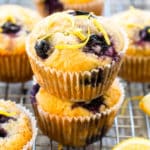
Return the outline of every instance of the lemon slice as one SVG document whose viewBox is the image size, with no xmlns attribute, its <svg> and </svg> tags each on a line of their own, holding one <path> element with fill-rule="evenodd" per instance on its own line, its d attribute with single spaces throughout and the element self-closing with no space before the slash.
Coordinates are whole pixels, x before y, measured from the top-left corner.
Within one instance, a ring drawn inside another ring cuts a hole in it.
<svg viewBox="0 0 150 150">
<path fill-rule="evenodd" d="M 130 138 L 121 142 L 115 146 L 112 150 L 150 150 L 150 140 L 144 138 L 136 137 L 132 137 L 134 138 Z"/>
<path fill-rule="evenodd" d="M 139 105 L 140 109 L 148 115 L 150 116 L 150 92 L 148 95 L 144 96 L 142 100 L 140 101 Z"/>
</svg>

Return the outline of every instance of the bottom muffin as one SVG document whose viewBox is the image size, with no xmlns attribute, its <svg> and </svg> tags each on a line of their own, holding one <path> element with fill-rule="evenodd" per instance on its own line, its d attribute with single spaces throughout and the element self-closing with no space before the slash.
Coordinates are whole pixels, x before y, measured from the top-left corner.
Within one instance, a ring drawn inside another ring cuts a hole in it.
<svg viewBox="0 0 150 150">
<path fill-rule="evenodd" d="M 31 150 L 37 134 L 36 122 L 34 117 L 32 116 L 30 112 L 20 105 L 13 103 L 15 102 L 0 100 L 0 150 Z"/>
<path fill-rule="evenodd" d="M 67 146 L 79 147 L 84 146 L 93 142 L 103 137 L 105 133 L 109 130 L 112 125 L 117 112 L 121 105 L 123 101 L 124 97 L 124 92 L 122 87 L 118 81 L 115 81 L 111 87 L 105 95 L 92 100 L 88 103 L 80 102 L 75 103 L 68 100 L 62 100 L 46 92 L 37 84 L 34 85 L 31 94 L 31 100 L 35 114 L 37 118 L 39 126 L 43 133 L 49 137 L 49 138 Z"/>
</svg>

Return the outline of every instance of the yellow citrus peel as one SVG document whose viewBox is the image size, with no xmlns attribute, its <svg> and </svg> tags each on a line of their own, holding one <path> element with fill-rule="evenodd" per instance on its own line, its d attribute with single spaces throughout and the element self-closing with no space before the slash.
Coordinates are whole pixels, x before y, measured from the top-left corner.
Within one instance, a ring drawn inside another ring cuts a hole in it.
<svg viewBox="0 0 150 150">
<path fill-rule="evenodd" d="M 114 147 L 112 150 L 150 150 L 150 140 L 145 138 L 139 137 L 134 137 L 124 140 L 116 145 Z"/>
<path fill-rule="evenodd" d="M 83 41 L 87 38 L 86 37 L 81 31 L 81 29 L 75 29 L 77 30 L 73 30 L 71 33 L 78 37 L 78 38 Z"/>
<path fill-rule="evenodd" d="M 143 29 L 143 26 L 139 24 L 133 23 L 129 23 L 128 22 L 127 27 L 132 28 L 136 27 L 142 29 Z"/>
<path fill-rule="evenodd" d="M 16 19 L 12 16 L 10 15 L 6 17 L 6 22 L 9 21 L 13 23 L 16 23 Z"/>
<path fill-rule="evenodd" d="M 7 117 L 11 117 L 15 115 L 15 113 L 10 113 L 3 110 L 0 110 L 0 115 L 3 115 Z"/>
<path fill-rule="evenodd" d="M 148 94 L 142 98 L 139 104 L 139 108 L 145 113 L 150 116 L 150 93 Z"/>
<path fill-rule="evenodd" d="M 87 38 L 83 43 L 71 45 L 67 44 L 57 45 L 54 47 L 59 50 L 66 49 L 79 49 L 85 46 L 89 40 L 90 34 L 90 29 L 88 26 L 88 34 Z"/>
<path fill-rule="evenodd" d="M 94 19 L 93 20 L 93 24 L 95 25 L 98 30 L 98 31 L 102 33 L 105 39 L 107 44 L 110 45 L 110 41 L 107 33 L 103 27 L 98 20 Z"/>
</svg>

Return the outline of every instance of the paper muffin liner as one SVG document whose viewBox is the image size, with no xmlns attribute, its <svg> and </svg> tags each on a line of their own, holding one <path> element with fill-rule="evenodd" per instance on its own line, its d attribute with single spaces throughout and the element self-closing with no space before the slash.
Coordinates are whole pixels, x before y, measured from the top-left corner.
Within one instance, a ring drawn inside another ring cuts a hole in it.
<svg viewBox="0 0 150 150">
<path fill-rule="evenodd" d="M 30 80 L 32 77 L 33 72 L 32 71 L 30 64 L 28 60 L 28 58 L 26 54 L 19 54 L 5 55 L 1 55 L 0 53 L 0 81 L 7 82 L 24 82 Z"/>
<path fill-rule="evenodd" d="M 93 0 L 93 1 L 82 4 L 64 4 L 64 9 L 66 10 L 70 9 L 75 10 L 79 10 L 91 12 L 95 13 L 97 15 L 101 15 L 103 11 L 104 3 L 104 1 L 102 0 Z"/>
<path fill-rule="evenodd" d="M 29 117 L 30 119 L 31 124 L 32 128 L 32 137 L 23 148 L 22 150 L 32 150 L 33 147 L 35 143 L 36 138 L 38 131 L 37 127 L 36 126 L 36 122 L 35 118 L 31 112 L 27 109 L 19 104 L 17 104 L 17 107 Z"/>
<path fill-rule="evenodd" d="M 32 101 L 34 111 L 38 121 L 38 124 L 43 133 L 49 137 L 49 138 L 58 142 L 66 146 L 81 147 L 92 143 L 103 137 L 106 133 L 111 127 L 113 123 L 115 117 L 124 99 L 124 92 L 123 87 L 119 82 L 118 85 L 120 88 L 121 94 L 120 99 L 119 99 L 117 104 L 110 108 L 105 110 L 104 112 L 93 114 L 92 116 L 80 117 L 71 117 L 63 116 L 63 117 L 52 114 L 49 113 L 44 111 L 36 102 L 37 101 Z"/>
<path fill-rule="evenodd" d="M 91 71 L 79 72 L 64 72 L 55 70 L 42 65 L 41 63 L 36 61 L 29 56 L 30 61 L 36 80 L 40 85 L 42 87 L 48 92 L 53 95 L 54 95 L 63 99 L 69 99 L 74 102 L 86 101 L 90 101 L 90 100 L 102 95 L 106 92 L 113 82 L 120 68 L 120 66 L 122 62 L 122 55 L 120 59 L 120 60 L 104 67 L 104 69 L 98 68 L 100 69 L 92 69 Z"/>
<path fill-rule="evenodd" d="M 124 60 L 119 73 L 119 76 L 128 81 L 137 82 L 150 82 L 150 57 L 138 57 L 126 56 L 125 55 Z"/>
</svg>

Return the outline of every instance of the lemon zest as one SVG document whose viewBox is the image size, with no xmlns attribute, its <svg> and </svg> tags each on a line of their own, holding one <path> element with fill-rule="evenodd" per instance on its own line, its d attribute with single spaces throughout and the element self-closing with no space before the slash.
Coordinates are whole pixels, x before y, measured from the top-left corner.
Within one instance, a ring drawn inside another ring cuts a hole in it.
<svg viewBox="0 0 150 150">
<path fill-rule="evenodd" d="M 143 26 L 135 23 L 130 23 L 126 25 L 130 28 L 135 27 L 139 27 L 137 28 L 143 29 Z"/>
<path fill-rule="evenodd" d="M 83 43 L 71 45 L 68 44 L 56 45 L 55 48 L 60 50 L 65 49 L 78 49 L 85 46 L 89 40 L 90 36 L 90 29 L 88 26 L 88 34 L 87 38 Z"/>
<path fill-rule="evenodd" d="M 125 99 L 123 104 L 122 107 L 121 111 L 121 115 L 124 115 L 128 104 L 130 100 L 131 101 L 138 101 L 136 100 L 140 101 L 143 97 L 144 96 L 132 96 L 134 97 L 130 97 Z"/>
<path fill-rule="evenodd" d="M 148 29 L 148 33 L 150 33 L 150 29 Z"/>
<path fill-rule="evenodd" d="M 1 110 L 0 111 L 0 115 L 3 115 L 7 117 L 11 117 L 15 115 L 15 113 L 11 113 Z"/>
<path fill-rule="evenodd" d="M 50 37 L 55 33 L 60 31 L 62 31 L 58 29 L 58 30 L 53 33 L 51 32 L 39 38 L 41 40 L 46 39 Z M 66 14 L 66 18 L 71 22 L 71 28 L 74 28 L 75 23 L 74 22 L 73 18 L 71 16 L 67 15 Z M 55 22 L 55 20 L 52 20 L 49 25 L 49 30 L 51 27 L 51 25 L 52 27 Z M 53 18 L 55 18 L 55 16 L 59 16 L 59 14 L 56 14 L 51 16 Z"/>
<path fill-rule="evenodd" d="M 10 15 L 6 17 L 6 21 L 9 21 L 13 23 L 16 23 L 16 19 L 12 16 Z"/>
<path fill-rule="evenodd" d="M 1 34 L 3 30 L 1 29 L 3 28 L 0 28 L 0 32 Z"/>
<path fill-rule="evenodd" d="M 93 23 L 96 27 L 103 35 L 105 39 L 107 44 L 110 45 L 110 41 L 107 33 L 103 27 L 100 23 L 100 22 L 95 19 L 93 19 Z"/>
<path fill-rule="evenodd" d="M 86 38 L 86 37 L 81 31 L 81 29 L 75 29 L 77 30 L 73 30 L 71 33 L 80 38 L 80 40 L 84 41 Z"/>
</svg>

